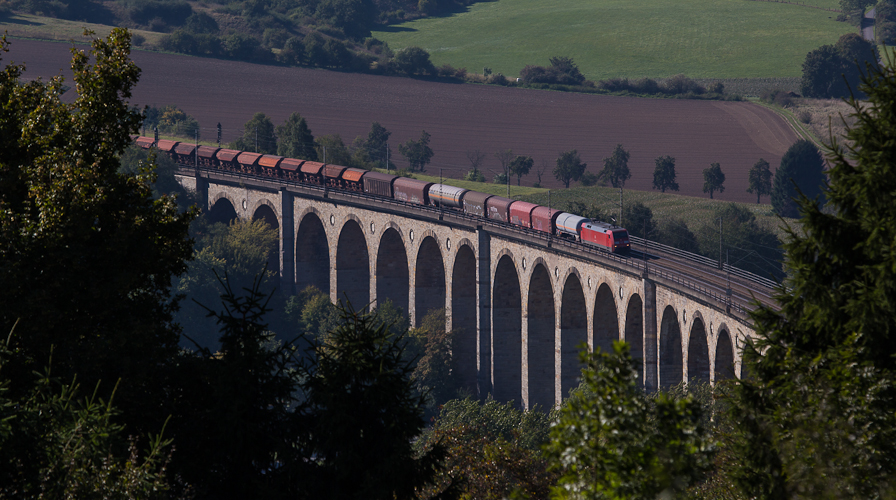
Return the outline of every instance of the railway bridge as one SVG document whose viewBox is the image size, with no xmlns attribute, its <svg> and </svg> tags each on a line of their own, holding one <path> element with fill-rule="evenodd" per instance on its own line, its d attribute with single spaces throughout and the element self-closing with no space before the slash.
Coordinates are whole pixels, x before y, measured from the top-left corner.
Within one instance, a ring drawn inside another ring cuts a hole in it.
<svg viewBox="0 0 896 500">
<path fill-rule="evenodd" d="M 717 269 L 700 277 L 698 264 L 680 262 L 645 249 L 627 256 L 614 255 L 564 239 L 447 210 L 264 177 L 198 168 L 181 168 L 178 178 L 182 185 L 196 192 L 214 220 L 263 219 L 278 230 L 281 289 L 293 293 L 311 284 L 328 293 L 334 302 L 344 296 L 356 307 L 389 299 L 408 313 L 412 327 L 418 324 L 428 311 L 445 307 L 447 327 L 458 332 L 453 353 L 462 385 L 481 398 L 491 393 L 498 401 L 514 400 L 523 408 L 556 406 L 577 383 L 580 367 L 577 354 L 579 346 L 609 348 L 615 339 L 631 343 L 633 357 L 640 361 L 639 377 L 647 391 L 698 378 L 712 382 L 741 374 L 740 344 L 754 333 L 747 314 L 750 297 L 769 290 L 737 281 L 722 282 Z"/>
</svg>

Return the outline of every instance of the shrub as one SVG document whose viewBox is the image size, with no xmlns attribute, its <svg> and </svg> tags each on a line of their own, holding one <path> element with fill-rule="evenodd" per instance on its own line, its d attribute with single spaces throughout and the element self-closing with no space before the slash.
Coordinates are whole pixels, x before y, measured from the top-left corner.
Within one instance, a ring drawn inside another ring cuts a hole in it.
<svg viewBox="0 0 896 500">
<path fill-rule="evenodd" d="M 430 54 L 425 50 L 419 47 L 413 46 L 401 50 L 396 54 L 393 61 L 399 71 L 408 74 L 431 74 L 435 72 L 435 68 L 430 60 Z"/>
<path fill-rule="evenodd" d="M 581 176 L 580 181 L 583 186 L 593 186 L 597 184 L 599 179 L 598 175 L 590 172 L 586 172 Z"/>
<path fill-rule="evenodd" d="M 240 60 L 251 60 L 256 53 L 256 49 L 260 47 L 259 41 L 253 37 L 239 33 L 235 33 L 223 38 L 222 43 L 223 52 L 228 57 Z"/>
<path fill-rule="evenodd" d="M 329 39 L 324 44 L 323 48 L 327 57 L 328 66 L 336 68 L 346 68 L 350 63 L 353 55 L 342 41 L 334 39 Z"/>
<path fill-rule="evenodd" d="M 663 81 L 660 87 L 663 92 L 670 94 L 685 94 L 689 93 L 696 94 L 701 94 L 705 92 L 704 88 L 692 79 L 682 74 L 678 74 Z"/>
<path fill-rule="evenodd" d="M 493 84 L 505 86 L 509 84 L 508 80 L 503 74 L 499 73 L 491 74 L 487 79 L 487 84 Z"/>
<path fill-rule="evenodd" d="M 289 34 L 285 30 L 276 28 L 269 28 L 264 30 L 262 40 L 263 46 L 271 48 L 283 48 L 286 42 L 289 38 Z"/>
<path fill-rule="evenodd" d="M 214 18 L 207 14 L 202 12 L 195 12 L 186 19 L 184 25 L 184 29 L 196 34 L 209 33 L 216 33 L 219 31 L 219 27 Z"/>
<path fill-rule="evenodd" d="M 192 7 L 187 2 L 180 0 L 146 0 L 132 4 L 128 12 L 130 19 L 135 22 L 142 25 L 146 25 L 159 20 L 163 21 L 165 24 L 173 26 L 181 26 L 193 13 Z"/>
</svg>

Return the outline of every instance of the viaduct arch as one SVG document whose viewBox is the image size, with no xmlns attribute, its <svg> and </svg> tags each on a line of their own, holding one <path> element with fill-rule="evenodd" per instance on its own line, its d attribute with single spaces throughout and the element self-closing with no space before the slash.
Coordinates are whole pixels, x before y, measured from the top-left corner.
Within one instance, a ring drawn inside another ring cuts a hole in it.
<svg viewBox="0 0 896 500">
<path fill-rule="evenodd" d="M 279 263 L 282 289 L 294 293 L 312 285 L 329 294 L 334 301 L 347 297 L 356 309 L 389 300 L 407 312 L 412 325 L 418 325 L 429 310 L 446 308 L 446 327 L 457 331 L 452 351 L 459 380 L 466 389 L 482 398 L 489 394 L 502 401 L 514 401 L 522 408 L 557 406 L 579 380 L 578 347 L 608 350 L 615 339 L 630 342 L 633 357 L 639 361 L 639 381 L 648 391 L 698 379 L 712 382 L 741 375 L 740 344 L 754 333 L 748 319 L 692 290 L 650 273 L 647 268 L 619 259 L 582 255 L 549 241 L 535 241 L 525 233 L 425 208 L 294 185 L 286 186 L 267 181 L 233 180 L 224 176 L 195 177 L 181 174 L 181 183 L 197 191 L 211 216 L 220 222 L 240 218 L 263 220 L 280 232 L 279 248 L 272 254 Z"/>
</svg>

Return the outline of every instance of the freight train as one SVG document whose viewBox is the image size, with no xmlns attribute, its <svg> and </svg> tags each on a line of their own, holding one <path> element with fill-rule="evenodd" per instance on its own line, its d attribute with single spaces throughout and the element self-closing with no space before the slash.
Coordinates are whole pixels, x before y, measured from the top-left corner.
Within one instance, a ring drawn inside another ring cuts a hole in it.
<svg viewBox="0 0 896 500">
<path fill-rule="evenodd" d="M 527 202 L 436 183 L 359 169 L 298 159 L 193 144 L 169 140 L 154 141 L 152 137 L 135 137 L 136 144 L 146 150 L 154 146 L 162 153 L 169 155 L 175 162 L 227 171 L 266 176 L 341 190 L 360 192 L 373 196 L 389 198 L 412 204 L 435 206 L 461 211 L 467 214 L 574 240 L 615 253 L 626 253 L 630 248 L 629 234 L 624 228 Z"/>
</svg>

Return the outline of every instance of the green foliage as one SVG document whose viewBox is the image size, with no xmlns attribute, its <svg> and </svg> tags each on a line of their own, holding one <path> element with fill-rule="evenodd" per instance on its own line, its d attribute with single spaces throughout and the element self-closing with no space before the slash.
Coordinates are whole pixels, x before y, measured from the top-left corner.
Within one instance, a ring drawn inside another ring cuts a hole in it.
<svg viewBox="0 0 896 500">
<path fill-rule="evenodd" d="M 203 12 L 195 12 L 185 19 L 184 26 L 185 29 L 195 34 L 214 34 L 218 32 L 220 28 L 214 18 Z"/>
<path fill-rule="evenodd" d="M 824 169 L 824 161 L 818 148 L 810 141 L 802 139 L 792 145 L 782 158 L 781 163 L 775 174 L 771 194 L 771 201 L 775 211 L 779 216 L 795 218 L 799 215 L 797 200 L 798 192 L 811 199 L 824 195 L 822 190 L 826 181 Z"/>
<path fill-rule="evenodd" d="M 143 114 L 144 118 L 143 125 L 145 129 L 153 130 L 157 127 L 160 134 L 179 136 L 190 139 L 197 139 L 200 128 L 198 121 L 191 116 L 186 114 L 183 110 L 174 105 L 167 105 L 162 107 L 148 106 L 144 109 Z"/>
<path fill-rule="evenodd" d="M 660 495 L 674 496 L 697 482 L 710 467 L 714 453 L 714 445 L 710 443 L 706 428 L 701 424 L 702 412 L 699 403 L 688 398 L 678 400 L 661 393 L 652 400 L 638 385 L 635 365 L 624 342 L 615 342 L 613 353 L 581 353 L 580 358 L 584 366 L 581 387 L 573 392 L 560 412 L 560 418 L 551 431 L 551 441 L 545 450 L 552 468 L 561 474 L 557 484 L 552 489 L 552 498 L 655 498 Z"/>
<path fill-rule="evenodd" d="M 211 307 L 207 310 L 220 328 L 220 349 L 203 348 L 182 357 L 177 375 L 185 379 L 182 395 L 189 403 L 183 408 L 189 412 L 174 423 L 178 452 L 174 456 L 173 466 L 200 495 L 209 498 L 246 498 L 257 496 L 281 498 L 298 492 L 302 486 L 302 472 L 307 473 L 308 450 L 302 447 L 308 430 L 297 424 L 302 414 L 296 399 L 300 394 L 302 379 L 297 346 L 292 342 L 277 342 L 264 321 L 264 315 L 269 312 L 267 295 L 261 291 L 265 279 L 258 277 L 241 289 L 243 294 L 238 296 L 228 278 L 221 281 L 220 308 Z"/>
<path fill-rule="evenodd" d="M 386 161 L 391 157 L 391 149 L 387 143 L 392 133 L 377 122 L 373 122 L 367 138 L 362 145 L 370 160 L 374 163 L 374 167 L 384 169 L 390 166 L 394 167 L 389 159 L 389 166 Z"/>
<path fill-rule="evenodd" d="M 566 188 L 569 188 L 570 182 L 579 180 L 584 172 L 587 165 L 582 162 L 578 154 L 577 150 L 573 150 L 561 153 L 556 162 L 556 166 L 552 172 L 554 176 L 558 181 L 563 182 Z"/>
<path fill-rule="evenodd" d="M 529 156 L 516 156 L 510 163 L 508 166 L 509 173 L 518 177 L 518 186 L 520 185 L 521 177 L 528 174 L 534 164 L 533 158 Z"/>
<path fill-rule="evenodd" d="M 627 164 L 630 157 L 630 153 L 624 149 L 621 144 L 617 144 L 611 156 L 603 159 L 604 167 L 602 171 L 598 174 L 599 178 L 603 185 L 609 182 L 614 188 L 624 187 L 625 182 L 632 177 Z"/>
<path fill-rule="evenodd" d="M 648 239 L 654 239 L 655 236 L 656 224 L 653 218 L 653 214 L 652 210 L 639 201 L 628 205 L 624 207 L 624 215 L 623 219 L 626 227 L 631 235 Z"/>
<path fill-rule="evenodd" d="M 74 100 L 70 105 L 60 101 L 62 80 L 20 82 L 21 67 L 7 66 L 0 75 L 0 101 L 4 110 L 0 122 L 0 296 L 4 305 L 0 314 L 0 330 L 9 331 L 18 318 L 24 318 L 10 344 L 14 354 L 3 367 L 15 396 L 29 392 L 36 361 L 46 359 L 54 345 L 53 370 L 60 378 L 71 379 L 75 374 L 88 388 L 103 380 L 96 397 L 109 399 L 114 381 L 125 380 L 116 396 L 122 421 L 135 436 L 160 429 L 162 416 L 157 414 L 158 407 L 145 407 L 144 400 L 162 397 L 164 381 L 149 375 L 168 365 L 176 353 L 178 334 L 170 323 L 176 304 L 170 289 L 172 278 L 183 272 L 192 247 L 186 233 L 193 213 L 180 213 L 174 200 L 164 196 L 153 200 L 151 184 L 156 175 L 148 169 L 135 176 L 120 172 L 120 154 L 133 143 L 130 135 L 137 132 L 142 115 L 126 103 L 141 71 L 129 59 L 130 39 L 126 30 L 114 29 L 108 39 L 93 40 L 90 55 L 77 50 L 73 52 Z"/>
<path fill-rule="evenodd" d="M 129 16 L 132 21 L 140 25 L 149 25 L 151 21 L 158 19 L 162 20 L 166 24 L 172 26 L 179 26 L 194 13 L 191 7 L 187 2 L 178 0 L 143 0 L 138 2 L 133 2 L 128 9 Z"/>
<path fill-rule="evenodd" d="M 758 223 L 754 214 L 742 206 L 729 203 L 724 205 L 715 213 L 716 223 L 701 226 L 697 232 L 700 245 L 700 254 L 724 262 L 727 258 L 731 265 L 765 277 L 783 278 L 783 271 L 781 265 L 783 256 L 780 247 L 780 242 L 775 234 L 769 228 Z M 722 232 L 723 254 L 719 256 L 719 217 L 722 222 Z"/>
<path fill-rule="evenodd" d="M 480 169 L 475 167 L 470 170 L 464 175 L 464 180 L 474 182 L 482 182 L 482 183 L 486 182 L 486 178 Z"/>
<path fill-rule="evenodd" d="M 398 51 L 395 55 L 393 62 L 399 71 L 411 75 L 433 74 L 436 70 L 430 60 L 430 54 L 425 50 L 419 47 L 413 46 Z"/>
<path fill-rule="evenodd" d="M 675 163 L 675 159 L 670 156 L 667 155 L 656 158 L 655 163 L 655 167 L 653 183 L 653 189 L 658 189 L 665 193 L 666 189 L 678 192 L 679 186 L 676 180 Z"/>
<path fill-rule="evenodd" d="M 50 375 L 50 369 L 31 375 L 35 380 L 31 389 L 20 398 L 9 398 L 8 389 L 9 381 L 2 369 L 13 354 L 3 341 L 0 345 L 0 498 L 38 498 L 42 496 L 56 498 L 168 498 L 165 471 L 168 459 L 166 455 L 170 442 L 155 437 L 141 459 L 135 438 L 126 439 L 123 425 L 113 419 L 119 414 L 110 401 L 106 402 L 97 397 L 98 389 L 88 398 L 81 397 L 79 385 L 75 382 L 64 384 Z"/>
<path fill-rule="evenodd" d="M 246 61 L 261 62 L 271 58 L 271 53 L 263 48 L 257 38 L 241 33 L 234 33 L 221 39 L 222 53 L 229 58 Z"/>
<path fill-rule="evenodd" d="M 316 14 L 318 18 L 341 30 L 348 36 L 355 39 L 362 39 L 371 35 L 370 29 L 374 21 L 375 3 L 371 0 L 321 0 L 317 5 Z"/>
<path fill-rule="evenodd" d="M 352 166 L 352 156 L 350 152 L 339 134 L 328 134 L 330 135 L 319 136 L 315 141 L 315 147 L 318 159 L 326 163 L 331 164 L 347 166 Z"/>
<path fill-rule="evenodd" d="M 439 416 L 417 443 L 417 447 L 424 450 L 436 443 L 440 443 L 447 448 L 448 457 L 434 487 L 424 490 L 420 498 L 433 498 L 439 493 L 459 493 L 461 498 L 490 499 L 496 500 L 511 497 L 546 498 L 556 476 L 547 471 L 547 465 L 539 450 L 548 439 L 550 423 L 555 417 L 555 413 L 547 414 L 538 409 L 522 412 L 512 403 L 499 403 L 490 398 L 483 402 L 467 398 L 445 402 L 441 409 Z"/>
<path fill-rule="evenodd" d="M 751 168 L 748 174 L 748 179 L 749 185 L 747 193 L 757 193 L 757 204 L 760 203 L 761 196 L 771 194 L 772 183 L 771 185 L 772 175 L 769 163 L 761 157 Z"/>
<path fill-rule="evenodd" d="M 409 331 L 408 336 L 412 342 L 419 346 L 419 354 L 416 361 L 413 377 L 419 391 L 428 395 L 432 402 L 432 407 L 437 407 L 446 401 L 457 396 L 459 385 L 455 360 L 452 354 L 458 349 L 455 332 L 446 330 L 445 309 L 430 310 L 424 317 L 419 327 Z"/>
<path fill-rule="evenodd" d="M 841 36 L 835 45 L 825 45 L 807 54 L 803 67 L 801 86 L 801 93 L 808 97 L 824 98 L 849 96 L 851 92 L 859 92 L 858 86 L 862 73 L 877 66 L 879 56 L 873 43 L 865 40 L 857 34 L 851 33 Z"/>
<path fill-rule="evenodd" d="M 420 137 L 417 141 L 409 140 L 404 144 L 400 144 L 398 148 L 399 153 L 405 157 L 409 164 L 409 169 L 411 172 L 415 171 L 424 172 L 426 166 L 431 160 L 434 154 L 433 150 L 429 146 L 431 135 L 423 130 Z"/>
<path fill-rule="evenodd" d="M 651 236 L 651 240 L 679 249 L 697 254 L 701 254 L 700 244 L 696 236 L 689 228 L 686 222 L 680 218 L 672 217 L 668 217 L 660 220 L 656 227 L 655 233 Z"/>
<path fill-rule="evenodd" d="M 414 499 L 414 490 L 432 482 L 438 464 L 445 452 L 439 445 L 415 457 L 411 442 L 424 428 L 422 413 L 426 399 L 421 395 L 415 395 L 411 378 L 412 366 L 403 359 L 404 335 L 392 335 L 387 325 L 371 314 L 354 312 L 350 307 L 341 309 L 341 323 L 331 331 L 325 342 L 314 347 L 316 360 L 308 369 L 303 385 L 309 430 L 308 449 L 316 458 L 307 492 L 311 497 L 335 498 Z"/>
<path fill-rule="evenodd" d="M 255 116 L 244 124 L 244 134 L 228 146 L 233 149 L 268 154 L 277 154 L 277 138 L 274 125 L 270 118 L 263 113 L 259 112 L 254 115 Z"/>
<path fill-rule="evenodd" d="M 703 170 L 704 183 L 703 190 L 704 193 L 708 192 L 711 198 L 712 200 L 714 191 L 724 192 L 725 188 L 723 184 L 725 180 L 725 175 L 722 171 L 721 167 L 719 163 L 711 163 L 710 167 Z"/>
<path fill-rule="evenodd" d="M 313 161 L 318 161 L 318 157 L 315 145 L 315 139 L 310 130 L 305 119 L 299 113 L 295 112 L 288 117 L 284 123 L 276 128 L 276 135 L 278 139 L 277 150 L 278 155 L 292 158 L 303 159 Z"/>
<path fill-rule="evenodd" d="M 220 302 L 219 298 L 225 291 L 221 286 L 220 278 L 227 277 L 230 284 L 239 290 L 250 287 L 260 273 L 264 272 L 262 282 L 265 288 L 275 287 L 276 269 L 271 262 L 276 255 L 279 237 L 276 231 L 261 220 L 252 221 L 236 219 L 227 225 L 221 223 L 209 224 L 204 216 L 194 224 L 193 232 L 197 240 L 193 259 L 189 264 L 189 272 L 176 281 L 175 290 L 187 298 L 175 317 L 184 328 L 185 336 L 203 348 L 217 346 L 218 329 L 207 317 L 207 308 L 215 309 Z"/>
<path fill-rule="evenodd" d="M 582 85 L 585 81 L 585 77 L 570 57 L 550 57 L 550 67 L 527 65 L 520 71 L 520 80 L 528 84 L 536 83 L 568 85 L 575 86 Z"/>
<path fill-rule="evenodd" d="M 828 157 L 830 182 L 826 195 L 833 210 L 823 210 L 817 201 L 802 196 L 797 203 L 802 214 L 800 231 L 791 230 L 784 245 L 790 278 L 775 296 L 781 309 L 759 308 L 753 315 L 759 341 L 746 345 L 745 362 L 751 376 L 738 384 L 733 394 L 731 419 L 739 424 L 731 446 L 743 460 L 732 465 L 732 475 L 748 496 L 797 495 L 819 498 L 892 498 L 896 490 L 893 479 L 896 460 L 896 392 L 896 359 L 892 355 L 892 324 L 896 316 L 895 263 L 890 243 L 896 236 L 896 221 L 892 218 L 896 177 L 892 174 L 896 159 L 894 123 L 896 119 L 896 88 L 892 66 L 887 65 L 871 73 L 862 89 L 868 97 L 867 105 L 851 100 L 856 121 L 844 137 L 849 143 L 835 141 Z"/>
</svg>

